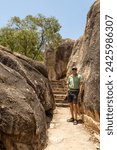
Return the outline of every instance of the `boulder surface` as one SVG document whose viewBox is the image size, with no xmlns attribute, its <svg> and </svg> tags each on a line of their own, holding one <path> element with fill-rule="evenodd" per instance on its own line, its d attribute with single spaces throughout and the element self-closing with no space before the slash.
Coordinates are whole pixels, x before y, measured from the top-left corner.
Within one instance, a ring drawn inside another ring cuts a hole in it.
<svg viewBox="0 0 117 150">
<path fill-rule="evenodd" d="M 48 79 L 47 71 L 45 66 L 36 61 L 34 61 L 24 56 L 18 54 L 14 54 L 9 51 L 4 47 L 0 46 L 0 143 L 4 149 L 9 150 L 42 150 L 46 146 L 47 134 L 47 122 L 52 115 L 55 104 L 53 96 L 50 82 Z"/>
</svg>

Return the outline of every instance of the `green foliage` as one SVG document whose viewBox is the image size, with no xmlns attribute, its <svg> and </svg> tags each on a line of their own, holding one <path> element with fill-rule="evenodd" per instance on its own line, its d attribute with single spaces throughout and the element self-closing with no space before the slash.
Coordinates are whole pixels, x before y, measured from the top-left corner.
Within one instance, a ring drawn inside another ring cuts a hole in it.
<svg viewBox="0 0 117 150">
<path fill-rule="evenodd" d="M 59 33 L 59 31 L 61 27 L 58 22 L 54 17 L 50 17 L 46 18 L 46 17 L 40 14 L 38 14 L 38 15 L 34 17 L 30 15 L 27 16 L 23 19 L 18 18 L 20 17 L 12 17 L 11 19 L 5 28 L 1 28 L 0 31 L 0 44 L 7 47 L 13 51 L 17 51 L 18 52 L 34 59 L 41 60 L 43 60 L 43 51 L 48 47 L 55 49 L 58 47 L 61 42 L 61 37 Z"/>
<path fill-rule="evenodd" d="M 7 47 L 13 51 L 15 49 L 15 45 L 16 35 L 14 29 L 8 28 L 2 28 L 0 31 L 0 44 L 6 47 Z"/>
</svg>

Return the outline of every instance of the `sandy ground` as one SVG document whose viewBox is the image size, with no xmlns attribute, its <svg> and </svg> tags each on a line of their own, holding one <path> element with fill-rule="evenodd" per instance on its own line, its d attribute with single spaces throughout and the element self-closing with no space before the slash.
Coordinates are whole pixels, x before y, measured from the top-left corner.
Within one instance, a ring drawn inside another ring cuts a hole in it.
<svg viewBox="0 0 117 150">
<path fill-rule="evenodd" d="M 48 145 L 45 150 L 96 150 L 96 144 L 91 141 L 91 137 L 90 133 L 89 133 L 84 125 L 85 124 L 72 125 L 74 124 L 70 122 L 70 123 L 66 121 L 70 116 L 69 108 L 63 108 L 59 107 L 55 110 L 53 119 L 48 130 Z"/>
</svg>

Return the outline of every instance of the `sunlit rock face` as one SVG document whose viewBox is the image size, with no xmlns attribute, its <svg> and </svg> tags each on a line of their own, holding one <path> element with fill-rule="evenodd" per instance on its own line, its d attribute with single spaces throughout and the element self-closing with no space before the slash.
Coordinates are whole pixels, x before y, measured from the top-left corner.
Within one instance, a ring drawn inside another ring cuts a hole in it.
<svg viewBox="0 0 117 150">
<path fill-rule="evenodd" d="M 69 74 L 72 65 L 76 65 L 78 69 L 78 73 L 79 71 L 84 77 L 85 86 L 84 89 L 84 98 L 85 110 L 85 114 L 89 115 L 90 116 L 97 121 L 99 121 L 100 107 L 100 5 L 98 0 L 91 6 L 89 13 L 88 11 L 87 20 L 85 31 L 83 36 L 77 40 L 75 44 L 74 45 L 71 56 L 70 55 L 70 60 L 67 67 L 68 69 L 67 74 Z"/>
<path fill-rule="evenodd" d="M 51 117 L 53 110 L 55 106 L 54 100 L 51 88 L 50 82 L 48 79 L 46 68 L 44 65 L 25 57 L 18 54 L 14 54 L 4 48 L 0 46 L 0 148 L 2 147 L 7 150 L 42 150 L 46 146 L 47 134 L 47 123 L 48 117 Z"/>
<path fill-rule="evenodd" d="M 56 50 L 49 49 L 46 54 L 46 65 L 48 70 L 49 78 L 52 80 L 60 79 L 64 78 L 69 75 L 71 71 L 71 66 L 76 65 L 78 69 L 78 72 L 82 74 L 84 77 L 84 84 L 85 82 L 84 91 L 84 96 L 85 114 L 86 114 L 92 118 L 97 121 L 99 121 L 100 107 L 100 56 L 100 5 L 99 0 L 98 0 L 94 2 L 94 3 L 91 7 L 87 15 L 87 20 L 85 30 L 83 35 L 79 39 L 75 41 L 70 39 L 64 40 L 63 41 L 59 48 Z"/>
<path fill-rule="evenodd" d="M 63 78 L 66 76 L 67 69 L 67 65 L 69 60 L 69 58 L 72 52 L 73 46 L 75 41 L 70 39 L 64 39 L 61 44 L 56 50 L 50 49 L 47 50 L 45 58 L 45 63 L 47 67 L 49 79 L 51 80 L 55 80 Z"/>
</svg>

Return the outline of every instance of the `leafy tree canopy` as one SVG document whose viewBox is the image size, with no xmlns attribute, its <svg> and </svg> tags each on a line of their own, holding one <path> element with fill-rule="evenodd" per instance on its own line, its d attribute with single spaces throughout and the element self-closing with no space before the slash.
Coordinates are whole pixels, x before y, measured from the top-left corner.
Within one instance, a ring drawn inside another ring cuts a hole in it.
<svg viewBox="0 0 117 150">
<path fill-rule="evenodd" d="M 16 51 L 21 53 L 25 55 L 34 59 L 41 60 L 43 59 L 43 53 L 47 46 L 51 48 L 52 48 L 56 49 L 59 45 L 61 41 L 61 37 L 59 33 L 59 31 L 61 27 L 57 20 L 53 17 L 48 17 L 48 18 L 40 14 L 38 14 L 38 15 L 34 17 L 30 15 L 27 16 L 23 19 L 18 18 L 20 17 L 15 17 L 17 16 L 11 18 L 6 27 L 0 29 L 0 44 L 7 47 L 12 51 Z"/>
</svg>

